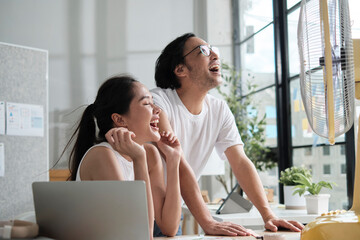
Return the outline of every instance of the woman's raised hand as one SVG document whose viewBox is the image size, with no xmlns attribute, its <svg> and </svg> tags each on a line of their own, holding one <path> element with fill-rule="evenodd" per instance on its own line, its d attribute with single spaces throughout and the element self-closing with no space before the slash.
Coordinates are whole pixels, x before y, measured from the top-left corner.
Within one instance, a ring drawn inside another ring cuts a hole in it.
<svg viewBox="0 0 360 240">
<path fill-rule="evenodd" d="M 134 132 L 130 131 L 126 128 L 122 127 L 117 127 L 119 128 L 113 128 L 108 131 L 105 135 L 106 140 L 107 140 L 112 147 L 118 152 L 127 155 L 133 159 L 134 160 L 140 157 L 146 156 L 145 155 L 145 149 L 132 139 L 136 136 Z"/>
<path fill-rule="evenodd" d="M 161 138 L 159 142 L 157 142 L 157 144 L 162 153 L 165 155 L 166 159 L 170 158 L 179 159 L 180 159 L 181 153 L 181 148 L 180 143 L 176 136 L 173 133 L 164 131 L 160 133 Z"/>
</svg>

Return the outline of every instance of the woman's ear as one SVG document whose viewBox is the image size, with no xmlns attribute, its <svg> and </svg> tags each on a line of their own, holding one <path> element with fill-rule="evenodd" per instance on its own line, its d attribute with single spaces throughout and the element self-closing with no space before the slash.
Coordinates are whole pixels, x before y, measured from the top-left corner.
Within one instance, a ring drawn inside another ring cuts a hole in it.
<svg viewBox="0 0 360 240">
<path fill-rule="evenodd" d="M 111 116 L 111 117 L 116 127 L 127 127 L 126 121 L 124 119 L 120 114 L 114 113 Z"/>
<path fill-rule="evenodd" d="M 174 74 L 178 77 L 184 77 L 186 74 L 186 66 L 183 64 L 179 64 L 175 67 L 174 72 Z"/>
</svg>

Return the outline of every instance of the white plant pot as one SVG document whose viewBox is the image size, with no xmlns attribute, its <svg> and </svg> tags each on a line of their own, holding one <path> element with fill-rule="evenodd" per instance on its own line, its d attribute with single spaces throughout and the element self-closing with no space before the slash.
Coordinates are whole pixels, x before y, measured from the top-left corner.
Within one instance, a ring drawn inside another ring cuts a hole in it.
<svg viewBox="0 0 360 240">
<path fill-rule="evenodd" d="M 329 202 L 330 194 L 320 194 L 318 195 L 305 195 L 307 212 L 309 214 L 320 214 L 328 212 L 329 206 Z"/>
<path fill-rule="evenodd" d="M 306 202 L 304 196 L 299 196 L 298 194 L 294 195 L 293 194 L 294 190 L 294 186 L 284 186 L 284 199 L 285 209 L 306 209 Z"/>
</svg>

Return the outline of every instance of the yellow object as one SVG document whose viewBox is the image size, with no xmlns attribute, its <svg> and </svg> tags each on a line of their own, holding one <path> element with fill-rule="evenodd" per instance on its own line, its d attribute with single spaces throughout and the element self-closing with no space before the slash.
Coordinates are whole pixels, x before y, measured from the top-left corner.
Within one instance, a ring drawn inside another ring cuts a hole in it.
<svg viewBox="0 0 360 240">
<path fill-rule="evenodd" d="M 330 32 L 328 12 L 327 0 L 320 0 L 320 4 L 321 22 L 320 27 L 321 26 L 324 33 L 325 53 L 325 65 L 323 68 L 326 84 L 325 83 L 326 89 L 327 108 L 328 112 L 328 138 L 330 145 L 334 145 L 335 141 L 334 118 L 334 107 L 333 84 L 332 58 L 330 36 Z"/>
<path fill-rule="evenodd" d="M 358 126 L 358 136 L 356 158 L 355 173 L 355 177 L 353 199 L 353 206 L 349 211 L 341 210 L 332 211 L 322 215 L 311 222 L 307 224 L 301 233 L 301 240 L 328 240 L 351 239 L 360 239 L 360 129 Z M 360 126 L 360 117 L 357 125 Z"/>
<path fill-rule="evenodd" d="M 357 214 L 353 211 L 347 211 L 344 210 L 340 211 L 333 211 L 329 213 L 323 214 L 314 221 L 307 224 L 301 233 L 301 240 L 330 240 L 353 239 L 360 239 L 360 227 L 359 214 Z"/>
<path fill-rule="evenodd" d="M 355 95 L 356 99 L 360 99 L 360 39 L 353 39 L 353 51 L 354 61 L 355 79 Z"/>
<path fill-rule="evenodd" d="M 300 110 L 300 101 L 298 100 L 294 100 L 294 112 L 299 112 Z"/>
<path fill-rule="evenodd" d="M 308 223 L 302 231 L 301 234 L 301 240 L 328 240 L 351 239 L 360 239 L 360 127 L 360 119 L 359 117 L 358 126 L 357 151 L 356 156 L 355 175 L 353 199 L 353 206 L 349 211 L 341 210 L 332 211 L 321 215 L 312 222 Z M 355 95 L 357 99 L 360 99 L 360 40 L 357 39 L 353 41 L 355 72 Z M 320 0 L 322 11 L 327 12 L 327 0 Z M 329 109 L 329 122 L 331 115 L 330 111 L 334 110 Z M 330 136 L 330 128 L 329 130 L 329 138 Z M 324 24 L 324 28 L 326 28 L 325 23 Z M 324 7 L 326 4 L 326 10 Z M 327 70 L 326 73 L 328 75 Z"/>
</svg>

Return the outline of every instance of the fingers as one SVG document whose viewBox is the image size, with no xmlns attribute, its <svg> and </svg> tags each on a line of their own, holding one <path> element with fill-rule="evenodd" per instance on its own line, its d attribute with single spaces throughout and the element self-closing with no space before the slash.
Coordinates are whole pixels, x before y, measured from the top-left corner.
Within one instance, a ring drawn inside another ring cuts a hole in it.
<svg viewBox="0 0 360 240">
<path fill-rule="evenodd" d="M 109 130 L 105 135 L 106 140 L 111 144 L 115 143 L 114 142 L 114 140 L 113 136 L 112 136 L 115 129 L 116 128 L 113 128 Z"/>
<path fill-rule="evenodd" d="M 126 128 L 121 127 L 117 128 L 113 128 L 108 131 L 105 135 L 106 140 L 114 147 L 117 148 L 119 148 L 122 143 L 123 143 L 127 144 L 132 142 L 132 140 L 135 136 L 135 134 L 131 131 L 130 131 Z"/>
<path fill-rule="evenodd" d="M 168 142 L 168 143 L 173 144 L 178 141 L 177 137 L 171 132 L 167 131 L 162 131 L 164 132 L 160 133 L 161 137 Z"/>
<path fill-rule="evenodd" d="M 270 220 L 265 224 L 265 228 L 271 231 L 275 232 L 279 229 L 277 228 L 280 227 L 288 229 L 295 232 L 300 232 L 303 228 L 304 226 L 300 223 L 296 221 L 287 221 L 283 219 L 277 219 L 273 220 Z"/>
<path fill-rule="evenodd" d="M 297 221 L 289 221 L 289 222 L 299 229 L 302 230 L 304 227 L 304 225 Z"/>
<path fill-rule="evenodd" d="M 265 229 L 272 231 L 272 232 L 276 232 L 278 229 L 276 225 L 270 220 L 271 221 L 268 221 L 265 225 Z"/>
<path fill-rule="evenodd" d="M 212 231 L 205 231 L 208 233 L 213 235 L 217 235 L 236 236 L 258 236 L 256 233 L 251 230 L 245 228 L 239 225 L 228 222 L 218 222 L 215 224 L 216 225 L 211 227 Z"/>
</svg>

